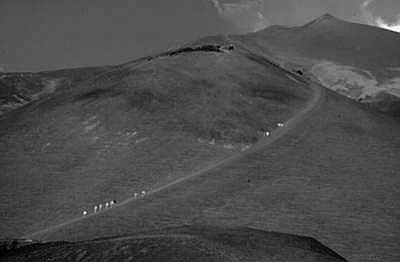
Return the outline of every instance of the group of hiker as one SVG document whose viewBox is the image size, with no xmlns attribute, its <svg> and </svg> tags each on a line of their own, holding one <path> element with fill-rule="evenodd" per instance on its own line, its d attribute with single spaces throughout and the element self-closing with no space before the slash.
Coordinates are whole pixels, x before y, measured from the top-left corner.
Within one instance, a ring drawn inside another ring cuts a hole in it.
<svg viewBox="0 0 400 262">
<path fill-rule="evenodd" d="M 112 200 L 108 202 L 107 202 L 103 205 L 104 204 L 95 205 L 93 208 L 93 212 L 96 213 L 101 211 L 101 210 L 109 208 L 113 206 L 117 203 L 116 200 Z M 133 200 L 137 200 L 145 197 L 146 195 L 146 191 L 142 190 L 140 193 L 136 192 L 133 193 Z M 267 137 L 271 135 L 270 131 L 269 131 L 264 128 L 262 128 L 259 132 L 262 136 L 266 136 Z M 85 216 L 89 214 L 88 211 L 84 210 L 82 214 Z M 279 123 L 278 122 L 277 127 L 283 127 L 284 125 L 283 123 Z"/>
<path fill-rule="evenodd" d="M 97 213 L 104 209 L 110 208 L 114 206 L 117 202 L 116 200 L 112 200 L 107 202 L 103 205 L 102 203 L 93 207 L 93 213 Z M 139 193 L 135 192 L 133 195 L 133 200 L 137 200 L 145 197 L 146 195 L 146 190 L 145 192 L 144 190 Z M 90 213 L 86 210 L 85 210 L 82 212 L 83 216 L 86 216 Z"/>
<path fill-rule="evenodd" d="M 271 134 L 272 133 L 265 128 L 261 128 L 258 132 L 258 134 L 262 136 L 269 137 Z M 277 123 L 277 127 L 282 127 L 285 125 L 282 123 Z"/>
<path fill-rule="evenodd" d="M 107 202 L 103 205 L 104 204 L 95 205 L 93 208 L 93 212 L 96 213 L 102 210 L 102 209 L 106 209 L 111 207 L 115 205 L 117 203 L 116 200 L 112 200 Z M 82 213 L 84 217 L 85 216 L 89 214 L 90 213 L 86 210 L 85 209 Z"/>
</svg>

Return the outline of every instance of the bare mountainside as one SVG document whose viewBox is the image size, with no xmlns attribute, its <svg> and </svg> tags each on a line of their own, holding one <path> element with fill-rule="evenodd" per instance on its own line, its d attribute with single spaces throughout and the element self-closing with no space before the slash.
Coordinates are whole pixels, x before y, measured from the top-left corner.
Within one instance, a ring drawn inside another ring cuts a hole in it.
<svg viewBox="0 0 400 262">
<path fill-rule="evenodd" d="M 106 66 L 102 67 L 81 68 L 73 69 L 68 69 L 53 71 L 46 71 L 38 73 L 25 72 L 11 73 L 0 73 L 0 119 L 5 114 L 32 102 L 40 99 L 58 90 L 72 86 L 81 80 L 89 78 L 106 71 L 110 68 Z"/>
<path fill-rule="evenodd" d="M 0 207 L 1 215 L 0 231 L 2 237 L 35 239 L 41 241 L 69 241 L 60 250 L 79 241 L 86 241 L 96 249 L 94 239 L 117 236 L 137 236 L 143 232 L 157 232 L 161 228 L 200 224 L 206 232 L 218 231 L 215 227 L 246 227 L 312 237 L 351 261 L 400 261 L 400 255 L 400 200 L 400 161 L 400 125 L 391 117 L 368 110 L 356 102 L 323 87 L 310 80 L 311 73 L 295 74 L 283 68 L 304 69 L 307 61 L 312 61 L 305 56 L 288 56 L 304 62 L 283 59 L 261 33 L 242 36 L 211 37 L 195 41 L 182 48 L 116 66 L 77 82 L 68 88 L 58 90 L 11 112 L 4 114 L 0 124 Z M 111 199 L 119 201 L 112 207 L 93 214 L 93 206 Z M 176 243 L 159 238 L 155 243 L 150 239 L 142 241 L 150 246 L 159 243 L 164 255 L 170 254 L 165 245 Z M 307 26 L 313 27 L 323 23 L 343 23 L 331 17 L 324 17 Z M 180 241 L 181 245 L 210 247 L 207 243 Z M 141 190 L 148 191 L 143 198 L 135 199 L 132 194 Z M 307 245 L 309 238 L 300 238 L 298 245 Z M 270 136 L 263 138 L 259 131 L 270 130 Z M 283 253 L 290 257 L 291 250 L 282 245 Z M 295 258 L 304 257 L 314 260 L 302 251 Z M 293 238 L 288 235 L 280 235 L 286 242 Z M 83 217 L 82 210 L 91 212 Z M 130 243 L 134 250 L 138 245 Z"/>
<path fill-rule="evenodd" d="M 39 243 L 6 251 L 3 254 L 4 261 L 41 261 L 45 258 L 54 261 L 250 261 L 268 261 L 297 262 L 300 257 L 302 261 L 319 261 L 323 262 L 346 261 L 345 259 L 312 238 L 272 232 L 268 232 L 247 228 L 227 228 L 191 226 L 187 227 L 172 228 L 148 232 L 142 232 L 136 235 L 113 237 L 80 242 L 59 242 Z"/>
<path fill-rule="evenodd" d="M 122 201 L 143 190 L 150 190 L 248 149 L 261 137 L 260 130 L 272 130 L 278 122 L 287 119 L 308 100 L 312 90 L 298 79 L 262 59 L 255 60 L 253 55 L 241 49 L 229 50 L 211 45 L 204 45 L 185 48 L 138 60 L 110 68 L 105 72 L 78 81 L 66 88 L 57 89 L 43 97 L 5 115 L 0 125 L 0 190 L 2 219 L 0 227 L 1 236 L 17 237 L 81 215 L 83 210 L 93 211 L 93 205 L 111 200 Z"/>
<path fill-rule="evenodd" d="M 191 224 L 230 226 L 247 226 L 264 230 L 311 236 L 317 239 L 351 261 L 399 261 L 400 255 L 398 218 L 400 208 L 399 197 L 400 179 L 398 175 L 400 150 L 399 125 L 391 119 L 370 113 L 355 103 L 332 92 L 327 93 L 320 106 L 305 120 L 272 144 L 261 148 L 232 162 L 211 170 L 139 201 L 132 201 L 103 213 L 56 227 L 51 226 L 28 237 L 47 241 L 62 240 L 74 241 L 126 234 L 134 234 L 141 230 L 153 230 L 158 228 Z"/>
<path fill-rule="evenodd" d="M 247 43 L 270 53 L 271 58 L 294 70 L 303 70 L 309 77 L 313 77 L 326 87 L 356 100 L 369 104 L 382 111 L 398 117 L 400 116 L 399 106 L 400 88 L 400 53 L 398 47 L 400 43 L 400 34 L 390 31 L 370 26 L 343 21 L 327 14 L 303 26 L 295 27 L 272 26 L 261 32 L 238 37 Z"/>
</svg>

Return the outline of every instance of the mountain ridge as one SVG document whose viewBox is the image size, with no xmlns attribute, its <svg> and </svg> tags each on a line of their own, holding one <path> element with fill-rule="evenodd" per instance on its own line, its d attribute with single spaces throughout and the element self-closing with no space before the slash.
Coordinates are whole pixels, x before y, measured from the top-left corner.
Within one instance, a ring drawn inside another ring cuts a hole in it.
<svg viewBox="0 0 400 262">
<path fill-rule="evenodd" d="M 400 34 L 388 30 L 367 25 L 344 21 L 329 15 L 324 15 L 305 25 L 296 27 L 271 27 L 259 32 L 240 37 L 246 42 L 258 46 L 262 51 L 271 53 L 271 59 L 296 72 L 299 68 L 308 78 L 312 78 L 327 87 L 357 101 L 367 103 L 366 97 L 373 98 L 383 91 L 396 96 L 397 92 L 392 90 L 400 90 L 399 80 L 400 76 L 393 68 L 400 67 L 400 55 L 396 55 L 400 44 Z M 381 106 L 387 102 L 377 101 L 375 108 L 381 112 L 397 117 L 400 113 Z M 387 96 L 379 96 L 379 98 L 386 99 Z"/>
</svg>

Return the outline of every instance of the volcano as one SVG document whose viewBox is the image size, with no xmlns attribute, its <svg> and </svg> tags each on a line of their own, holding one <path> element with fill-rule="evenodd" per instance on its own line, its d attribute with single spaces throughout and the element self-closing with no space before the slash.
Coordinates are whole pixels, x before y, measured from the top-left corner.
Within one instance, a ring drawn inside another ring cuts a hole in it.
<svg viewBox="0 0 400 262">
<path fill-rule="evenodd" d="M 395 55 L 400 43 L 399 34 L 376 28 L 342 21 L 329 15 L 325 15 L 301 27 L 273 26 L 262 31 L 246 35 L 211 36 L 194 41 L 179 48 L 137 59 L 120 65 L 34 73 L 2 73 L 0 77 L 2 115 L 0 119 L 0 237 L 5 239 L 5 251 L 11 262 L 26 256 L 33 259 L 54 258 L 68 254 L 73 257 L 97 260 L 99 254 L 116 252 L 109 259 L 115 259 L 126 250 L 139 259 L 174 257 L 184 260 L 215 261 L 243 258 L 250 260 L 275 259 L 279 261 L 343 261 L 344 257 L 352 261 L 399 261 L 400 162 L 400 127 L 397 117 L 397 80 L 400 57 Z"/>
</svg>

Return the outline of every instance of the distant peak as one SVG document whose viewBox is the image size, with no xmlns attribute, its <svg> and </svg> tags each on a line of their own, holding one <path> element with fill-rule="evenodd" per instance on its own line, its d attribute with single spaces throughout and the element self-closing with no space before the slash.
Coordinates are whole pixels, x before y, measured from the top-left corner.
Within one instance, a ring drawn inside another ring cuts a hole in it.
<svg viewBox="0 0 400 262">
<path fill-rule="evenodd" d="M 334 16 L 328 13 L 323 14 L 320 18 L 323 19 L 336 19 Z"/>
<path fill-rule="evenodd" d="M 315 22 L 319 22 L 327 20 L 336 20 L 336 18 L 332 15 L 328 13 L 326 13 L 324 14 L 318 18 L 313 21 Z"/>
<path fill-rule="evenodd" d="M 337 21 L 339 21 L 339 19 L 338 19 L 332 15 L 328 13 L 325 14 L 310 22 L 305 25 L 306 26 L 308 26 L 323 23 Z"/>
</svg>

